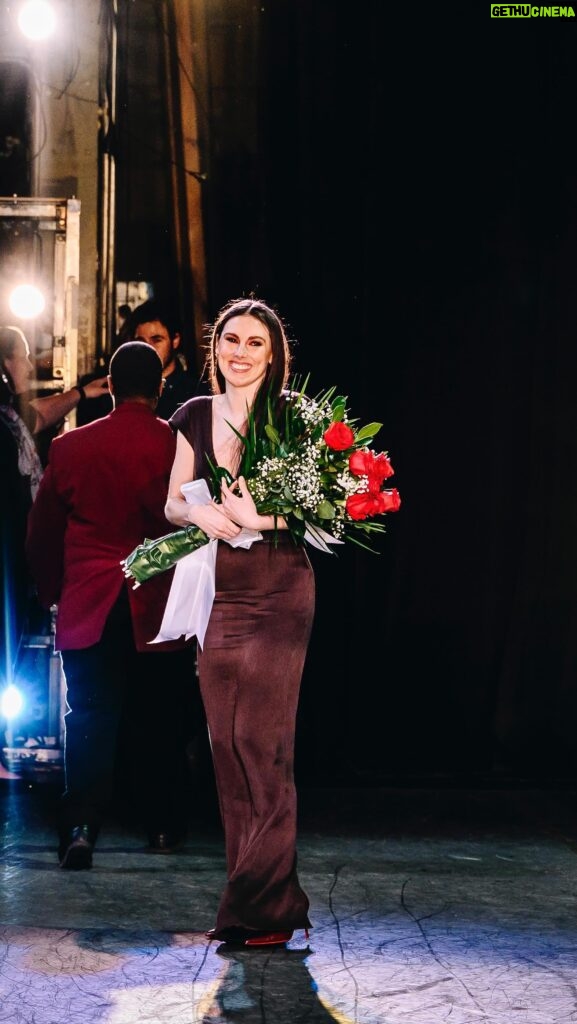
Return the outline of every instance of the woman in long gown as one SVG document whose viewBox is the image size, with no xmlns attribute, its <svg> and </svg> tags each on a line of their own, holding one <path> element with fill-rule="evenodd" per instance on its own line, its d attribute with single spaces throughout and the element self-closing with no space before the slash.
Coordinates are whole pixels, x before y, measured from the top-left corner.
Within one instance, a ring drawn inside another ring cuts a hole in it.
<svg viewBox="0 0 577 1024">
<path fill-rule="evenodd" d="M 242 476 L 235 486 L 222 485 L 222 503 L 189 506 L 181 496 L 181 484 L 210 476 L 210 461 L 237 476 L 242 447 L 232 428 L 245 432 L 248 408 L 254 411 L 257 429 L 262 429 L 267 396 L 281 403 L 289 368 L 289 348 L 280 317 L 261 300 L 233 300 L 221 311 L 212 330 L 209 360 L 212 395 L 191 398 L 169 420 L 177 434 L 177 447 L 165 513 L 177 527 L 193 523 L 219 542 L 233 539 L 243 527 L 261 531 L 263 539 L 246 549 L 218 543 L 216 566 L 216 594 L 204 642 L 198 656 L 199 681 L 207 718 L 226 846 L 227 882 L 218 910 L 216 924 L 209 937 L 250 946 L 275 945 L 289 941 L 294 929 L 309 929 L 308 898 L 299 883 L 296 868 L 296 798 L 293 770 L 295 724 L 299 690 L 314 613 L 314 575 L 304 547 L 294 543 L 281 519 L 259 515 Z"/>
</svg>

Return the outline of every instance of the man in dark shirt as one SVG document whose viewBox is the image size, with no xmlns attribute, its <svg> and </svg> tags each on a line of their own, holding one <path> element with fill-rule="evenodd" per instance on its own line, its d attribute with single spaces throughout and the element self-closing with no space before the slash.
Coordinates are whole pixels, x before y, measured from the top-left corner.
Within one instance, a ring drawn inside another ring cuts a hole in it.
<svg viewBox="0 0 577 1024">
<path fill-rule="evenodd" d="M 185 368 L 179 354 L 181 339 L 178 323 L 168 306 L 154 300 L 148 300 L 135 308 L 122 327 L 122 340 L 137 340 L 145 342 L 156 350 L 162 361 L 164 382 L 163 391 L 158 404 L 156 415 L 163 419 L 168 420 L 178 407 L 191 397 L 199 393 L 199 385 L 196 376 Z M 112 408 L 111 396 L 106 392 L 101 398 L 93 399 L 88 403 L 81 402 L 77 411 L 77 424 L 82 425 L 108 414 Z"/>
</svg>

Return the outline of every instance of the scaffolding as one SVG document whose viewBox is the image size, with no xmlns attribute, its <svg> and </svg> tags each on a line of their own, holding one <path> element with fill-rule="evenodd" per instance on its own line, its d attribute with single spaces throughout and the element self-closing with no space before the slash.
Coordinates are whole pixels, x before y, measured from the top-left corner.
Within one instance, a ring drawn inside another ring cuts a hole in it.
<svg viewBox="0 0 577 1024">
<path fill-rule="evenodd" d="M 2 267 L 2 281 L 0 299 L 1 321 L 18 324 L 26 336 L 39 371 L 39 379 L 32 384 L 45 390 L 66 390 L 76 382 L 78 353 L 78 305 L 80 230 L 80 201 L 76 199 L 44 199 L 14 196 L 0 198 L 0 260 Z M 18 318 L 9 309 L 10 291 L 21 282 L 33 284 L 41 291 L 45 300 L 45 308 L 38 317 Z"/>
</svg>

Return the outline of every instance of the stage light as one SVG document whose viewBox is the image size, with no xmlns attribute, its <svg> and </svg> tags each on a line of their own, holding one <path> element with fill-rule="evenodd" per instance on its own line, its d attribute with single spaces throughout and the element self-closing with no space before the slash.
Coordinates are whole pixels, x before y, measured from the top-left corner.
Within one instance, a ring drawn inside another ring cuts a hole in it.
<svg viewBox="0 0 577 1024">
<path fill-rule="evenodd" d="M 52 5 L 45 0 L 28 0 L 21 6 L 18 16 L 18 25 L 23 34 L 32 41 L 41 41 L 50 37 L 56 29 L 56 16 Z"/>
<path fill-rule="evenodd" d="M 23 698 L 20 692 L 15 686 L 11 684 L 2 692 L 0 699 L 0 712 L 5 719 L 9 720 L 13 719 L 19 715 L 23 708 L 24 704 Z"/>
<path fill-rule="evenodd" d="M 9 306 L 12 313 L 16 316 L 22 319 L 29 319 L 37 316 L 42 313 L 45 307 L 45 300 L 43 295 L 36 287 L 29 285 L 19 285 L 11 291 L 9 298 Z"/>
</svg>

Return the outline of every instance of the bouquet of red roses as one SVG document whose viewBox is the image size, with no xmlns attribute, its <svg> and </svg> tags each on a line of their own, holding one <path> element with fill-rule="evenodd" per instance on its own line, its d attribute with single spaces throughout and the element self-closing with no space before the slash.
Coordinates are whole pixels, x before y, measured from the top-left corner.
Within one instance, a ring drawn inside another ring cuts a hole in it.
<svg viewBox="0 0 577 1024">
<path fill-rule="evenodd" d="M 384 515 L 399 509 L 401 502 L 398 489 L 383 487 L 394 472 L 387 452 L 374 453 L 370 445 L 383 424 L 371 423 L 361 427 L 350 417 L 345 396 L 336 395 L 333 387 L 311 399 L 305 393 L 306 382 L 301 388 L 295 383 L 278 409 L 268 402 L 268 418 L 262 433 L 257 433 L 253 415 L 249 412 L 246 436 L 233 429 L 244 449 L 239 474 L 244 477 L 260 514 L 283 517 L 295 543 L 307 542 L 328 552 L 330 543 L 341 543 L 348 539 L 374 552 L 367 542 L 368 535 L 385 531 Z M 155 540 L 145 540 L 122 562 L 126 576 L 139 583 L 171 567 L 180 559 L 208 542 L 208 537 L 197 526 L 189 526 Z M 213 467 L 213 493 L 218 501 L 222 476 L 231 484 L 230 474 L 220 467 Z"/>
</svg>

